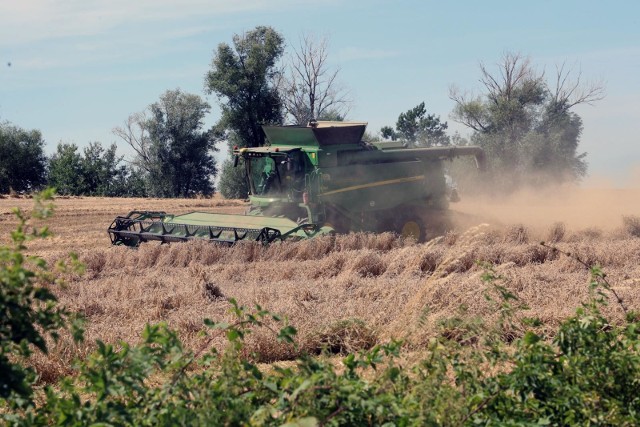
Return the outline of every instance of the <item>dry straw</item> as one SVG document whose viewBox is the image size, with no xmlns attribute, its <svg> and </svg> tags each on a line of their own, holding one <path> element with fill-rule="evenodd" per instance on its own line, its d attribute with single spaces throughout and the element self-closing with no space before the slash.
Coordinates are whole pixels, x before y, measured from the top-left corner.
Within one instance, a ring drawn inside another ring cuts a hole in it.
<svg viewBox="0 0 640 427">
<path fill-rule="evenodd" d="M 408 344 L 417 349 L 438 332 L 442 320 L 458 314 L 465 307 L 464 316 L 492 321 L 496 314 L 483 297 L 487 285 L 480 280 L 482 269 L 476 261 L 490 262 L 505 279 L 504 285 L 531 308 L 523 315 L 541 318 L 543 330 L 552 330 L 562 318 L 568 317 L 587 295 L 588 273 L 574 261 L 538 244 L 545 239 L 565 251 L 575 253 L 587 262 L 599 263 L 608 274 L 609 281 L 631 310 L 640 308 L 640 241 L 632 227 L 613 231 L 571 229 L 571 224 L 554 224 L 541 234 L 525 225 L 500 227 L 478 226 L 453 232 L 423 244 L 403 240 L 389 233 L 330 236 L 308 241 L 279 243 L 268 247 L 250 243 L 229 247 L 201 242 L 165 245 L 149 243 L 136 250 L 110 246 L 105 231 L 113 216 L 139 207 L 177 212 L 194 210 L 194 204 L 216 204 L 220 200 L 123 200 L 82 198 L 58 201 L 58 213 L 51 226 L 57 236 L 44 242 L 33 242 L 28 251 L 53 262 L 74 249 L 88 268 L 85 276 L 67 276 L 68 287 L 55 289 L 61 303 L 86 315 L 89 320 L 85 344 L 76 347 L 65 336 L 47 355 L 33 358 L 44 382 L 70 372 L 73 359 L 93 350 L 95 340 L 137 342 L 145 323 L 165 321 L 178 332 L 189 348 L 201 348 L 202 319 L 231 320 L 227 299 L 232 297 L 247 307 L 257 304 L 284 316 L 300 331 L 298 348 L 279 346 L 270 332 L 259 329 L 249 337 L 248 353 L 254 353 L 262 361 L 285 360 L 303 352 L 317 352 L 323 348 L 337 352 L 357 350 L 393 338 L 413 337 Z M 17 199 L 0 200 L 0 235 L 5 237 L 12 226 L 8 203 L 22 202 L 27 209 L 32 201 Z M 239 212 L 242 205 L 221 205 L 222 211 Z M 224 345 L 222 338 L 210 344 L 217 347 Z M 622 314 L 609 308 L 614 320 Z"/>
</svg>

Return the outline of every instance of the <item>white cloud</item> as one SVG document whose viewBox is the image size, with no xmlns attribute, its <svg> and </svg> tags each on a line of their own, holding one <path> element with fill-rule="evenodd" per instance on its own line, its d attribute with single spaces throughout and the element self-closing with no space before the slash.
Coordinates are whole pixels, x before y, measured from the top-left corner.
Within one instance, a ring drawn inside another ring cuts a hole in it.
<svg viewBox="0 0 640 427">
<path fill-rule="evenodd" d="M 232 1 L 226 0 L 183 0 L 178 2 L 171 0 L 112 0 L 108 1 L 94 0 L 17 0 L 0 2 L 0 46 L 9 46 L 16 47 L 20 45 L 57 38 L 98 35 L 122 26 L 135 25 L 143 23 L 181 20 L 193 17 L 211 16 L 215 18 L 234 13 L 244 13 L 274 7 L 274 2 L 255 0 Z"/>
</svg>

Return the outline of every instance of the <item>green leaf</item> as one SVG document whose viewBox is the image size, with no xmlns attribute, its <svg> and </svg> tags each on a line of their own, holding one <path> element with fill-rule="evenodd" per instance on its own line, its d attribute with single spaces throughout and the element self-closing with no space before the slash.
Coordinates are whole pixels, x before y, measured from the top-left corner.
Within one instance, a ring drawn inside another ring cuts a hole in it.
<svg viewBox="0 0 640 427">
<path fill-rule="evenodd" d="M 281 427 L 317 427 L 319 424 L 318 420 L 314 417 L 306 417 L 302 418 L 296 419 L 281 425 Z"/>
<path fill-rule="evenodd" d="M 231 342 L 236 341 L 240 336 L 240 334 L 238 330 L 234 329 L 228 329 L 227 332 L 227 339 Z"/>
<path fill-rule="evenodd" d="M 527 331 L 522 339 L 523 343 L 527 345 L 533 345 L 539 342 L 541 339 L 538 335 L 530 331 Z"/>
</svg>

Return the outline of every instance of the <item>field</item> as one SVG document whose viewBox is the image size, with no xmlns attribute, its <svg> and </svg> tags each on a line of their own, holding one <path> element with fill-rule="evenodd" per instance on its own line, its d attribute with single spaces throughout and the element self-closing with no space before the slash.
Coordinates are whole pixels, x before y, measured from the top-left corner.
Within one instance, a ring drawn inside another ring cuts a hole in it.
<svg viewBox="0 0 640 427">
<path fill-rule="evenodd" d="M 46 240 L 29 242 L 28 253 L 42 256 L 53 264 L 73 250 L 87 266 L 85 275 L 66 274 L 66 286 L 54 289 L 60 301 L 70 309 L 84 314 L 88 320 L 85 344 L 76 345 L 63 338 L 46 357 L 39 355 L 33 360 L 45 381 L 69 373 L 72 359 L 92 351 L 95 340 L 137 342 L 145 323 L 165 321 L 176 330 L 187 345 L 196 349 L 201 343 L 202 319 L 230 319 L 228 297 L 248 307 L 256 304 L 283 315 L 298 329 L 299 345 L 296 349 L 277 345 L 272 334 L 260 330 L 248 338 L 248 350 L 256 352 L 261 363 L 289 359 L 301 352 L 318 352 L 327 347 L 334 352 L 357 350 L 394 338 L 407 338 L 407 352 L 419 351 L 430 337 L 443 333 L 442 321 L 456 315 L 468 321 L 489 322 L 496 317 L 494 305 L 484 297 L 487 287 L 480 278 L 484 271 L 477 261 L 491 262 L 503 279 L 502 284 L 530 307 L 516 316 L 540 318 L 540 332 L 551 332 L 561 319 L 571 315 L 588 294 L 589 272 L 577 261 L 540 244 L 543 240 L 590 263 L 600 263 L 613 287 L 630 309 L 640 309 L 640 228 L 633 215 L 640 215 L 640 190 L 562 189 L 542 194 L 523 193 L 507 200 L 467 199 L 453 206 L 457 229 L 422 245 L 389 234 L 352 234 L 262 247 L 256 244 L 242 244 L 229 248 L 201 242 L 165 245 L 149 243 L 137 249 L 111 246 L 106 231 L 114 217 L 134 209 L 162 210 L 177 213 L 199 210 L 232 213 L 244 212 L 245 203 L 216 198 L 180 200 L 86 198 L 57 198 L 55 217 L 48 223 L 55 236 Z M 16 206 L 28 210 L 34 202 L 28 198 L 0 198 L 0 234 L 3 244 L 16 223 L 10 209 Z M 620 306 L 613 301 L 605 310 L 615 319 L 623 318 Z M 515 338 L 525 329 L 516 322 L 510 334 Z"/>
</svg>

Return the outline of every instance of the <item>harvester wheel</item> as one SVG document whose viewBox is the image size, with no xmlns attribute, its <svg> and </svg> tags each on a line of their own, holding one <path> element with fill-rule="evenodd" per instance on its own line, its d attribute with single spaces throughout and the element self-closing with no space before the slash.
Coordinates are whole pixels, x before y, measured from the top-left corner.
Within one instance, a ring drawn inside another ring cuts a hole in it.
<svg viewBox="0 0 640 427">
<path fill-rule="evenodd" d="M 423 222 L 420 218 L 416 217 L 408 217 L 403 220 L 398 231 L 401 236 L 405 238 L 412 238 L 419 242 L 424 241 L 426 233 L 425 227 Z"/>
</svg>

